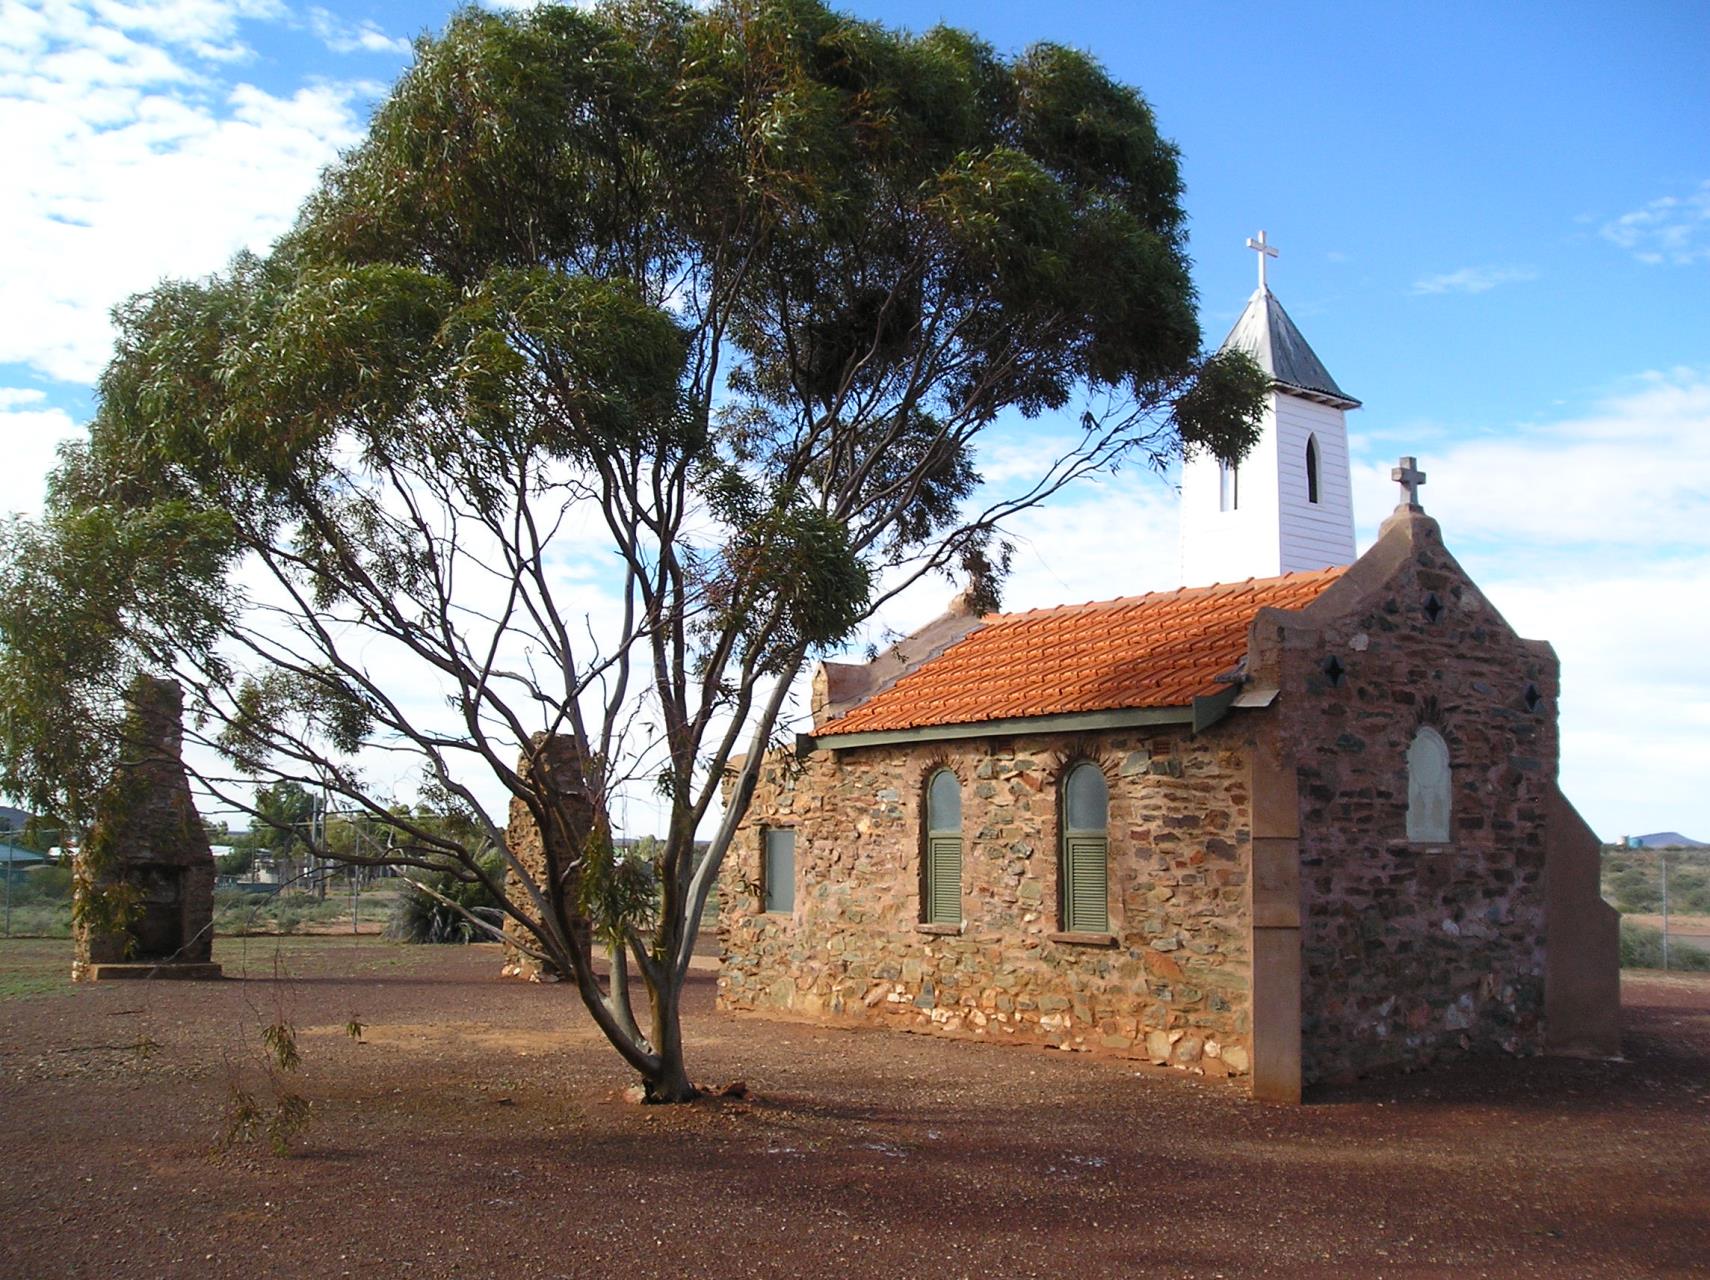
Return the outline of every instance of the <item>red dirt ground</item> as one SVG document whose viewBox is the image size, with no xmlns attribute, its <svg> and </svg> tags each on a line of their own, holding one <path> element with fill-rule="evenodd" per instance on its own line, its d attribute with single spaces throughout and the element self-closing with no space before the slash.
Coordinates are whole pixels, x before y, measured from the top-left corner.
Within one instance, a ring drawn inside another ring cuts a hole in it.
<svg viewBox="0 0 1710 1280">
<path fill-rule="evenodd" d="M 1225 1084 L 1052 1051 L 732 1019 L 714 1012 L 710 974 L 696 974 L 685 1020 L 694 1075 L 709 1082 L 745 1079 L 753 1095 L 678 1109 L 624 1104 L 625 1072 L 582 1017 L 570 990 L 500 980 L 491 948 L 402 948 L 369 939 L 221 942 L 226 982 L 68 984 L 66 943 L 0 942 L 0 1277 L 678 1277 L 1051 1276 L 1704 1276 L 1710 1256 L 1710 977 L 1629 976 L 1624 986 L 1626 1061 L 1489 1061 L 1317 1092 L 1299 1109 L 1256 1104 Z M 235 1082 L 267 1099 L 258 1028 L 281 1018 L 295 1025 L 304 1063 L 291 1084 L 313 1104 L 310 1124 L 283 1159 L 253 1145 L 215 1154 Z M 367 1025 L 360 1044 L 344 1033 L 352 1017 Z"/>
</svg>

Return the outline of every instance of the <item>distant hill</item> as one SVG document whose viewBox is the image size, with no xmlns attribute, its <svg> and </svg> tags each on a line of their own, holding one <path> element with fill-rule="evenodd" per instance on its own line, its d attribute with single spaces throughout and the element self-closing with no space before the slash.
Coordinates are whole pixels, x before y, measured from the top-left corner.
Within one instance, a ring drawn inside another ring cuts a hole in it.
<svg viewBox="0 0 1710 1280">
<path fill-rule="evenodd" d="M 1660 832 L 1629 838 L 1629 843 L 1640 848 L 1681 847 L 1697 848 L 1710 847 L 1708 843 L 1689 838 L 1677 832 Z"/>
<path fill-rule="evenodd" d="M 28 812 L 11 806 L 0 805 L 0 831 L 21 830 L 28 822 L 31 816 Z"/>
</svg>

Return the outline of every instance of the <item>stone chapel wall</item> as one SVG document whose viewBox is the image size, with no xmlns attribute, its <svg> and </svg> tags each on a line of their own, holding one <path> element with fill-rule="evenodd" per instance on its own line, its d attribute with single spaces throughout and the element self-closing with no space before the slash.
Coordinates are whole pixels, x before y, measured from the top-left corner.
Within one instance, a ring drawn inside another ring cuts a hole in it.
<svg viewBox="0 0 1710 1280">
<path fill-rule="evenodd" d="M 1378 1070 L 1480 1052 L 1533 1053 L 1543 1049 L 1546 821 L 1556 775 L 1558 668 L 1549 646 L 1519 639 L 1444 550 L 1434 521 L 1400 515 L 1404 523 L 1334 587 L 1287 626 L 1272 674 L 1280 689 L 1277 728 L 1298 766 L 1302 909 L 1302 1079 L 1336 1081 Z M 1408 840 L 1408 750 L 1423 725 L 1434 729 L 1449 746 L 1451 811 L 1447 841 Z M 1261 614 L 1255 628 L 1262 644 L 1277 615 Z"/>
<path fill-rule="evenodd" d="M 1220 729 L 1196 738 L 1181 729 L 975 740 L 817 752 L 804 761 L 769 760 L 752 806 L 723 871 L 719 1002 L 730 1010 L 1103 1051 L 1220 1076 L 1249 1071 L 1248 776 L 1237 737 Z M 1059 781 L 1066 767 L 1089 757 L 1103 767 L 1110 789 L 1109 855 L 1112 946 L 1056 941 Z M 924 789 L 941 765 L 954 769 L 962 784 L 964 930 L 944 935 L 918 928 Z M 792 915 L 765 914 L 756 895 L 764 828 L 795 828 L 796 896 Z"/>
</svg>

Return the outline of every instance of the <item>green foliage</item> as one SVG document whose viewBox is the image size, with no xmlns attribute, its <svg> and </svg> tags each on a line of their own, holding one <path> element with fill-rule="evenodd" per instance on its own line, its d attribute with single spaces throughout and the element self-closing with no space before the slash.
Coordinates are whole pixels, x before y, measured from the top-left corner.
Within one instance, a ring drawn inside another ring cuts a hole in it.
<svg viewBox="0 0 1710 1280">
<path fill-rule="evenodd" d="M 12 874 L 11 899 L 14 905 L 31 902 L 66 902 L 70 900 L 73 878 L 71 867 L 50 865 Z"/>
<path fill-rule="evenodd" d="M 457 866 L 447 866 L 442 872 L 414 873 L 403 882 L 407 885 L 421 885 L 433 890 L 433 894 L 406 887 L 396 898 L 384 936 L 394 941 L 428 944 L 465 944 L 490 937 L 472 923 L 465 912 L 497 923 L 498 901 L 485 885 Z M 506 870 L 501 855 L 492 850 L 477 860 L 478 867 L 495 883 L 502 884 Z M 453 906 L 439 899 L 449 899 Z"/>
<path fill-rule="evenodd" d="M 234 848 L 231 853 L 216 856 L 217 873 L 226 876 L 241 876 L 251 871 L 254 866 L 256 854 L 255 849 L 250 847 Z"/>
<path fill-rule="evenodd" d="M 1619 910 L 1627 914 L 1656 914 L 1663 906 L 1661 858 L 1668 857 L 1669 910 L 1678 914 L 1710 915 L 1710 851 L 1688 851 L 1621 850 L 1605 853 L 1602 866 L 1602 885 L 1604 896 Z"/>
<path fill-rule="evenodd" d="M 277 858 L 288 858 L 301 851 L 308 852 L 310 830 L 316 811 L 316 799 L 303 787 L 294 781 L 280 781 L 257 789 L 255 796 L 256 817 L 252 824 L 252 834 Z"/>
<path fill-rule="evenodd" d="M 134 675 L 174 649 L 200 655 L 211 670 L 221 667 L 211 651 L 227 602 L 221 574 L 233 546 L 230 520 L 174 498 L 133 507 L 111 502 L 105 493 L 81 494 L 88 458 L 70 449 L 58 478 L 59 489 L 79 491 L 79 506 L 53 505 L 41 524 L 14 519 L 0 528 L 0 791 L 79 824 L 88 821 L 95 796 L 110 778 L 122 738 L 123 696 Z M 123 477 L 111 477 L 113 487 L 123 487 Z"/>
<path fill-rule="evenodd" d="M 336 888 L 323 900 L 301 891 L 253 892 L 244 889 L 221 887 L 214 890 L 214 931 L 217 937 L 268 935 L 288 935 L 306 930 L 348 934 L 353 914 L 348 892 Z M 390 916 L 398 896 L 390 890 L 365 891 L 359 898 L 355 914 L 361 925 L 383 924 Z"/>
<path fill-rule="evenodd" d="M 1620 927 L 1620 963 L 1623 968 L 1662 969 L 1664 965 L 1661 930 L 1623 921 Z M 1710 972 L 1710 951 L 1672 937 L 1668 951 L 1668 966 L 1671 971 Z"/>
<path fill-rule="evenodd" d="M 587 838 L 581 875 L 577 884 L 577 912 L 590 921 L 594 936 L 612 948 L 624 946 L 626 928 L 645 929 L 658 914 L 659 900 L 657 869 L 641 851 L 627 853 L 616 847 L 607 830 L 601 828 Z"/>
<path fill-rule="evenodd" d="M 14 938 L 70 938 L 72 930 L 71 907 L 69 900 L 40 900 L 21 903 L 14 899 L 10 920 L 10 936 Z"/>
<path fill-rule="evenodd" d="M 742 732 L 773 733 L 769 681 L 786 688 L 809 654 L 841 645 L 898 579 L 962 571 L 977 605 L 994 608 L 1010 560 L 998 524 L 1081 474 L 1203 447 L 1232 458 L 1250 444 L 1264 386 L 1248 362 L 1201 357 L 1176 153 L 1143 98 L 1083 53 L 1044 43 L 1013 57 L 948 27 L 914 35 L 846 17 L 813 0 L 728 0 L 711 8 L 638 0 L 595 7 L 458 12 L 415 62 L 276 247 L 200 282 L 165 282 L 122 307 L 89 445 L 66 452 L 41 523 L 15 523 L 0 539 L 0 711 L 7 735 L 0 786 L 77 820 L 110 773 L 117 692 L 136 671 L 194 672 L 194 720 L 238 769 L 257 778 L 312 777 L 371 800 L 355 764 L 368 749 L 414 754 L 445 794 L 423 794 L 431 818 L 462 803 L 448 783 L 480 748 L 512 795 L 537 807 L 557 801 L 507 764 L 541 727 L 571 733 L 599 815 L 618 779 L 657 776 L 672 813 L 656 868 L 617 856 L 608 838 L 549 852 L 581 877 L 575 907 L 613 935 L 630 925 L 676 938 L 694 843 Z M 979 437 L 1005 414 L 1036 415 L 1081 401 L 1080 431 L 1013 492 L 977 507 Z M 609 637 L 564 609 L 561 531 L 609 533 L 619 587 Z M 461 901 L 491 824 L 444 825 L 394 810 L 394 849 L 460 864 L 434 888 Z M 256 803 L 289 857 L 303 798 L 288 782 Z M 468 936 L 416 893 L 399 908 L 410 936 Z M 452 725 L 413 696 L 424 674 L 446 693 Z M 256 605 L 235 584 L 262 580 Z"/>
<path fill-rule="evenodd" d="M 306 1129 L 311 1118 L 311 1105 L 305 1097 L 286 1086 L 283 1077 L 299 1070 L 303 1064 L 293 1026 L 282 1018 L 260 1028 L 260 1066 L 266 1085 L 260 1093 L 244 1087 L 235 1076 L 231 1083 L 225 1129 L 217 1145 L 222 1151 L 243 1143 L 264 1141 L 276 1157 L 288 1154 L 290 1141 Z"/>
<path fill-rule="evenodd" d="M 714 626 L 742 631 L 742 620 L 764 604 L 779 611 L 780 625 L 770 639 L 769 654 L 784 655 L 800 647 L 810 650 L 827 649 L 846 639 L 868 611 L 872 573 L 850 546 L 847 526 L 816 508 L 787 500 L 768 512 L 751 514 L 741 525 L 728 552 L 729 572 L 711 585 L 709 594 L 715 605 Z M 763 659 L 762 669 L 772 669 Z"/>
<path fill-rule="evenodd" d="M 300 1066 L 301 1058 L 295 1039 L 294 1028 L 287 1023 L 277 1022 L 263 1028 L 261 1035 L 262 1043 L 267 1054 L 280 1071 L 294 1071 Z"/>
<path fill-rule="evenodd" d="M 229 1098 L 226 1128 L 217 1146 L 222 1150 L 246 1143 L 265 1142 L 274 1155 L 282 1157 L 288 1154 L 291 1140 L 307 1129 L 311 1116 L 311 1103 L 301 1095 L 290 1091 L 275 1090 L 270 1098 L 260 1098 L 252 1092 L 234 1087 Z"/>
<path fill-rule="evenodd" d="M 1260 433 L 1257 417 L 1247 415 L 1242 407 L 1260 401 L 1269 389 L 1269 377 L 1245 351 L 1229 350 L 1214 354 L 1204 362 L 1194 383 L 1175 399 L 1172 414 L 1185 453 L 1206 452 L 1224 461 L 1239 461 L 1256 443 Z"/>
</svg>

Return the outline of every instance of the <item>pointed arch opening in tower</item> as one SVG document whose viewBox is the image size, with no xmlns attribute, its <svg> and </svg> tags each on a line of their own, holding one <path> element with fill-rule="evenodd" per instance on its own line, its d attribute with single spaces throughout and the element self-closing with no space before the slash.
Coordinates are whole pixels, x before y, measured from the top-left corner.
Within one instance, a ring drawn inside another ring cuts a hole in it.
<svg viewBox="0 0 1710 1280">
<path fill-rule="evenodd" d="M 1319 452 L 1315 434 L 1309 434 L 1306 444 L 1305 459 L 1308 501 L 1312 504 L 1318 504 L 1320 500 L 1319 463 Z"/>
</svg>

